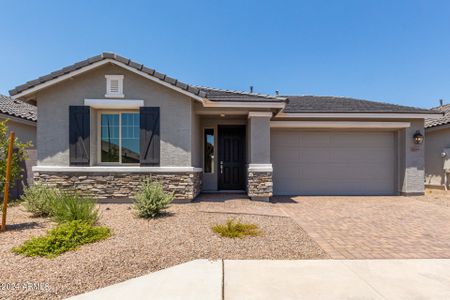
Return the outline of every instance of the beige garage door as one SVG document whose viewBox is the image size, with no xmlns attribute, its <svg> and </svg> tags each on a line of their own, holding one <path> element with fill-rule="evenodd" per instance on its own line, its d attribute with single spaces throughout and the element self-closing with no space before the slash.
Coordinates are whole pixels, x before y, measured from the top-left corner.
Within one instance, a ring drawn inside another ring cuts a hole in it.
<svg viewBox="0 0 450 300">
<path fill-rule="evenodd" d="M 394 194 L 395 178 L 395 167 L 396 163 L 394 134 L 390 132 L 377 132 L 313 131 L 277 129 L 271 129 L 271 159 L 273 166 L 274 195 L 387 195 Z"/>
</svg>

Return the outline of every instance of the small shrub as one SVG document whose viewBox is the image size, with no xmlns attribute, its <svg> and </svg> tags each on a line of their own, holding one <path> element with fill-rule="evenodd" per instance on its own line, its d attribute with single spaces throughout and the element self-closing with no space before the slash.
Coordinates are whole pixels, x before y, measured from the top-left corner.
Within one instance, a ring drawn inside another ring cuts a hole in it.
<svg viewBox="0 0 450 300">
<path fill-rule="evenodd" d="M 133 206 L 136 211 L 138 216 L 142 218 L 153 218 L 160 214 L 162 210 L 166 209 L 171 202 L 172 202 L 174 198 L 172 194 L 164 193 L 163 187 L 161 183 L 153 181 L 149 179 L 144 180 L 135 196 L 134 206 Z"/>
<path fill-rule="evenodd" d="M 24 194 L 22 197 L 24 207 L 35 216 L 44 217 L 50 216 L 52 212 L 52 207 L 56 200 L 60 196 L 58 190 L 37 183 L 25 189 Z"/>
<path fill-rule="evenodd" d="M 76 193 L 65 192 L 61 192 L 57 200 L 53 204 L 50 215 L 54 221 L 59 223 L 68 222 L 76 220 L 80 220 L 92 224 L 96 223 L 99 217 L 98 208 L 97 210 L 95 201 L 91 198 L 82 196 Z"/>
<path fill-rule="evenodd" d="M 111 235 L 109 228 L 105 227 L 94 227 L 87 223 L 79 220 L 64 223 L 49 231 L 46 236 L 35 237 L 27 241 L 21 246 L 13 248 L 12 251 L 17 254 L 21 254 L 27 256 L 40 256 L 49 258 L 53 258 L 67 251 L 74 250 L 82 245 L 106 239 Z"/>
<path fill-rule="evenodd" d="M 229 218 L 225 224 L 218 224 L 212 227 L 213 231 L 217 233 L 222 237 L 237 238 L 242 238 L 245 236 L 259 236 L 260 232 L 257 225 L 253 224 L 247 224 L 243 223 L 242 224 L 240 220 L 236 220 Z"/>
</svg>

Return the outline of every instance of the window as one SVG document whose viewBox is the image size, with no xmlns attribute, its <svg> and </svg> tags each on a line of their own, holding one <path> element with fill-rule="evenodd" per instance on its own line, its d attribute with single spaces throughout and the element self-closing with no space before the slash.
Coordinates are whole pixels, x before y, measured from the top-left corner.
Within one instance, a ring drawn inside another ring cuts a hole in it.
<svg viewBox="0 0 450 300">
<path fill-rule="evenodd" d="M 113 112 L 111 113 L 101 113 L 100 124 L 100 162 L 108 164 L 136 164 L 140 162 L 140 116 L 138 112 Z"/>
<path fill-rule="evenodd" d="M 204 173 L 214 173 L 214 129 L 205 129 L 204 132 Z"/>
<path fill-rule="evenodd" d="M 122 75 L 105 75 L 106 81 L 106 92 L 105 97 L 122 98 L 124 97 L 123 90 L 123 80 L 124 76 Z"/>
</svg>

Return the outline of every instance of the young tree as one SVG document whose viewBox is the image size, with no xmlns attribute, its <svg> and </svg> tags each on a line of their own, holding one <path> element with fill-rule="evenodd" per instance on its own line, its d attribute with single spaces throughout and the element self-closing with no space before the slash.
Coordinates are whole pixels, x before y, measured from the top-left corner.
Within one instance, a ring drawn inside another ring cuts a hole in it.
<svg viewBox="0 0 450 300">
<path fill-rule="evenodd" d="M 31 142 L 25 143 L 20 142 L 17 138 L 15 138 L 14 145 L 14 150 L 12 162 L 11 167 L 11 180 L 10 187 L 14 185 L 16 180 L 22 178 L 22 172 L 21 163 L 27 158 L 25 149 L 31 146 Z M 3 192 L 6 178 L 6 163 L 8 151 L 9 134 L 8 133 L 7 120 L 3 121 L 0 121 L 0 194 L 4 193 Z"/>
</svg>

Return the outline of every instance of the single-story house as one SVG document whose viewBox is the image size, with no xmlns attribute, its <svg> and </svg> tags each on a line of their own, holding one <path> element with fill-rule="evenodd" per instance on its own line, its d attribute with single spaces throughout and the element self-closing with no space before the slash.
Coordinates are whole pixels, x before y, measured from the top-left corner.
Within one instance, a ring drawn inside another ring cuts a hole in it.
<svg viewBox="0 0 450 300">
<path fill-rule="evenodd" d="M 193 199 L 201 192 L 228 191 L 246 191 L 252 199 L 266 199 L 274 195 L 381 195 L 420 194 L 424 192 L 424 146 L 416 137 L 424 135 L 424 119 L 436 117 L 439 113 L 425 109 L 347 98 L 331 97 L 267 95 L 189 85 L 131 60 L 112 53 L 103 53 L 18 86 L 10 91 L 11 97 L 36 104 L 40 113 L 37 128 L 38 164 L 33 168 L 35 181 L 66 188 L 74 188 L 99 198 L 131 197 L 142 178 L 150 176 L 163 182 L 165 189 L 172 192 L 180 199 Z"/>
<path fill-rule="evenodd" d="M 16 138 L 25 143 L 30 142 L 32 143 L 31 147 L 27 149 L 27 160 L 23 164 L 24 171 L 22 175 L 22 179 L 16 181 L 10 192 L 11 197 L 16 198 L 22 193 L 24 184 L 25 185 L 31 184 L 33 179 L 32 172 L 32 168 L 36 163 L 36 134 L 37 114 L 37 110 L 36 106 L 29 104 L 17 99 L 0 94 L 0 121 L 4 121 L 7 120 L 8 131 L 14 131 Z"/>
<path fill-rule="evenodd" d="M 443 103 L 438 107 L 433 109 L 439 111 L 444 114 L 439 118 L 435 119 L 426 119 L 425 124 L 426 139 L 425 142 L 425 159 L 426 167 L 425 184 L 431 188 L 441 188 L 448 189 L 447 176 L 447 172 L 450 172 L 450 104 L 443 105 Z"/>
</svg>

